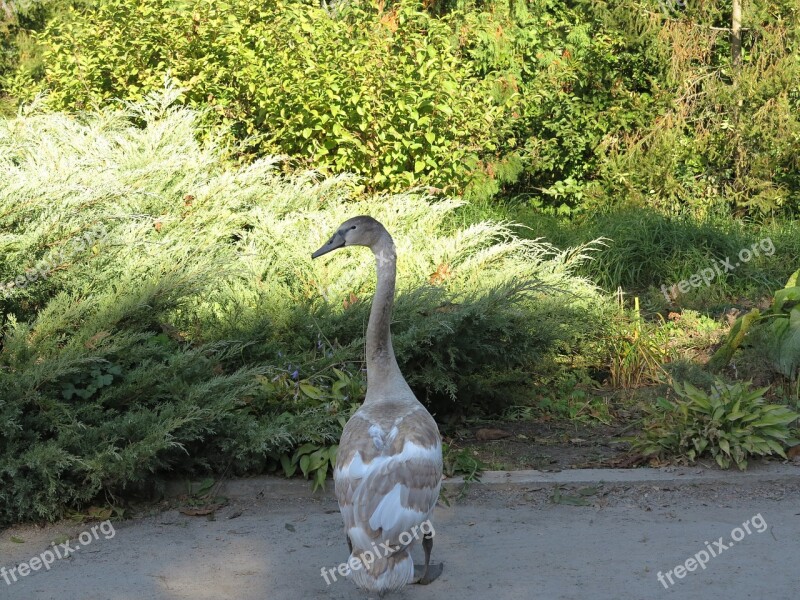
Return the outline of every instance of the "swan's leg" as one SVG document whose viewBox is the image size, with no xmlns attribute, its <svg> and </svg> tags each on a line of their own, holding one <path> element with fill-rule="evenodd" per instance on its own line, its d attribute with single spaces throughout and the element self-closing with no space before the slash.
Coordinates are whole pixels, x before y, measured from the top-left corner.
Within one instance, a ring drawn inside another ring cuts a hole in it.
<svg viewBox="0 0 800 600">
<path fill-rule="evenodd" d="M 433 543 L 433 534 L 425 534 L 422 543 L 425 555 L 425 566 L 415 565 L 415 583 L 426 585 L 431 583 L 441 575 L 443 571 L 443 564 L 433 565 L 430 564 L 430 559 Z"/>
<path fill-rule="evenodd" d="M 346 538 L 350 554 L 352 554 L 352 550 L 353 550 L 351 541 L 348 534 L 347 536 L 346 534 Z"/>
</svg>

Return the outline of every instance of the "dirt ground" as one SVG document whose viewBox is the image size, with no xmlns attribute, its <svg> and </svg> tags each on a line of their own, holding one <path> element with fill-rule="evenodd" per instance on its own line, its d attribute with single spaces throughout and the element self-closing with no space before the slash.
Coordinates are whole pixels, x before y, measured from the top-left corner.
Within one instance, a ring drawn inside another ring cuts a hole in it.
<svg viewBox="0 0 800 600">
<path fill-rule="evenodd" d="M 493 470 L 508 470 L 531 469 L 550 471 L 579 468 L 630 467 L 643 463 L 641 458 L 628 456 L 628 445 L 621 437 L 629 434 L 624 426 L 566 424 L 553 421 L 488 421 L 477 426 L 462 429 L 448 440 L 452 449 L 457 451 L 467 449 L 476 458 Z M 500 439 L 480 439 L 487 436 Z"/>
<path fill-rule="evenodd" d="M 800 584 L 797 556 L 800 552 L 800 467 L 773 482 L 754 481 L 746 474 L 728 483 L 686 484 L 676 480 L 644 484 L 600 483 L 578 486 L 523 485 L 503 491 L 472 483 L 465 493 L 449 493 L 450 500 L 435 509 L 434 562 L 444 561 L 444 575 L 430 586 L 412 586 L 386 599 L 423 600 L 446 597 L 506 600 L 652 600 L 662 598 L 699 599 L 704 598 L 796 600 Z M 321 574 L 322 568 L 334 568 L 348 557 L 338 508 L 330 493 L 315 497 L 276 497 L 260 492 L 232 500 L 210 516 L 192 516 L 156 507 L 134 519 L 115 523 L 113 537 L 100 535 L 68 557 L 8 585 L 0 578 L 0 598 L 10 600 L 229 600 L 368 599 L 341 577 L 327 585 Z M 44 528 L 20 527 L 0 533 L 0 566 L 14 567 L 51 548 L 51 540 L 78 540 L 93 524 L 61 523 Z M 688 560 L 715 546 L 719 554 L 708 558 L 702 570 Z"/>
</svg>

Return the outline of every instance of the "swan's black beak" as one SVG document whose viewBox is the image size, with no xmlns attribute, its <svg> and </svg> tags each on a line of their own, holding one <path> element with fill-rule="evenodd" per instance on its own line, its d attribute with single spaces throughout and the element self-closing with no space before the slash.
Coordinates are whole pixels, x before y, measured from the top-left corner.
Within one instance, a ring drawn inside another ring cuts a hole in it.
<svg viewBox="0 0 800 600">
<path fill-rule="evenodd" d="M 341 247 L 345 246 L 345 241 L 344 237 L 338 232 L 333 235 L 331 239 L 327 242 L 320 248 L 312 254 L 312 259 L 316 258 L 332 251 Z"/>
</svg>

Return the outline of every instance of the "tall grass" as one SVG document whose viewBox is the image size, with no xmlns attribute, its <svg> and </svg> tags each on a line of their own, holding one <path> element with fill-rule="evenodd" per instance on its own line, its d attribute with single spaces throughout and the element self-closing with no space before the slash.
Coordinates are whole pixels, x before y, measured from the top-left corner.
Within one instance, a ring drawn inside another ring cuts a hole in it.
<svg viewBox="0 0 800 600">
<path fill-rule="evenodd" d="M 690 214 L 672 215 L 645 207 L 629 206 L 586 217 L 567 220 L 540 213 L 519 205 L 512 205 L 509 212 L 515 220 L 527 226 L 517 230 L 520 235 L 545 239 L 559 246 L 567 246 L 602 237 L 607 247 L 592 260 L 583 262 L 577 271 L 610 292 L 620 288 L 630 294 L 643 294 L 648 309 L 664 309 L 667 305 L 661 290 L 662 285 L 669 287 L 727 258 L 736 264 L 738 252 L 762 241 L 770 240 L 775 250 L 769 255 L 762 252 L 730 271 L 714 278 L 712 285 L 695 288 L 673 300 L 673 307 L 707 310 L 717 308 L 743 297 L 754 299 L 772 294 L 800 264 L 800 222 L 786 219 L 755 222 L 737 219 L 723 211 L 710 217 L 698 218 Z"/>
</svg>

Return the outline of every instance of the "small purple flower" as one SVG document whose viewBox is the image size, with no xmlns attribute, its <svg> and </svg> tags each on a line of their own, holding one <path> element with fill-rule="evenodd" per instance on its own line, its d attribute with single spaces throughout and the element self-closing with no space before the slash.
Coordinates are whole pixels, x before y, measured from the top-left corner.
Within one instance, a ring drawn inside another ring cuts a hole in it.
<svg viewBox="0 0 800 600">
<path fill-rule="evenodd" d="M 291 375 L 292 379 L 296 381 L 299 379 L 299 370 L 296 370 L 291 373 Z"/>
</svg>

